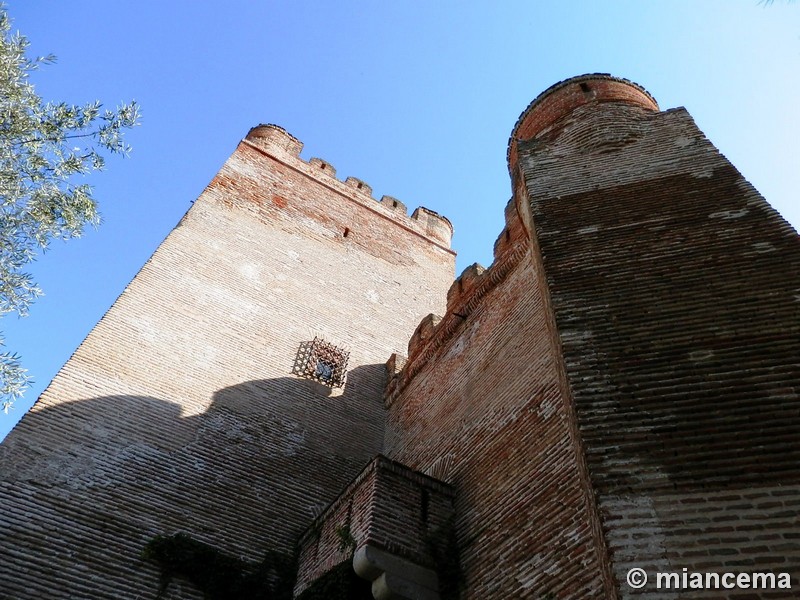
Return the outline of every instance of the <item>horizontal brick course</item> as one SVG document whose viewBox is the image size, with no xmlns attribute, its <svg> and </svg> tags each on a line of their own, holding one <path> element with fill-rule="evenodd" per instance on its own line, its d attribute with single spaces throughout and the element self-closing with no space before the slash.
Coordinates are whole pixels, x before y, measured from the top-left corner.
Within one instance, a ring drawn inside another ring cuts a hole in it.
<svg viewBox="0 0 800 600">
<path fill-rule="evenodd" d="M 588 464 L 622 596 L 637 595 L 624 582 L 628 568 L 649 566 L 654 570 L 767 570 L 791 572 L 795 586 L 800 568 L 796 510 L 771 499 L 776 490 L 792 501 L 799 496 L 800 424 L 800 311 L 795 288 L 800 275 L 800 249 L 796 233 L 710 144 L 682 109 L 656 114 L 625 103 L 578 106 L 538 138 L 519 142 L 520 164 L 530 199 L 535 235 L 540 245 Z M 787 597 L 777 593 L 750 590 L 748 597 Z M 719 597 L 709 591 L 685 597 Z"/>
<path fill-rule="evenodd" d="M 0 599 L 152 597 L 158 589 L 159 572 L 139 554 L 154 534 L 184 531 L 233 555 L 256 561 L 266 549 L 290 551 L 301 538 L 301 569 L 296 591 L 349 556 L 336 529 L 347 524 L 358 548 L 385 551 L 425 571 L 433 562 L 423 545 L 424 532 L 444 522 L 453 506 L 463 574 L 461 600 L 719 597 L 719 591 L 632 590 L 625 582 L 626 571 L 789 572 L 800 587 L 800 364 L 800 244 L 796 233 L 713 147 L 683 108 L 660 112 L 651 95 L 635 84 L 600 74 L 560 82 L 531 103 L 514 129 L 508 150 L 513 193 L 489 268 L 474 264 L 453 281 L 452 227 L 447 219 L 424 207 L 411 213 L 395 198 L 372 199 L 369 184 L 355 177 L 337 179 L 334 167 L 321 159 L 301 160 L 302 143 L 277 126 L 256 126 L 0 449 Z M 349 352 L 349 372 L 342 390 L 295 376 L 299 347 L 318 336 Z M 788 598 L 784 590 L 725 591 L 732 598 Z M 176 580 L 169 597 L 200 600 L 200 591 Z"/>
<path fill-rule="evenodd" d="M 451 332 L 443 327 L 458 309 L 451 308 L 427 345 L 429 357 L 412 371 L 414 355 L 389 389 L 390 406 L 386 448 L 390 456 L 416 469 L 434 473 L 455 487 L 457 523 L 464 571 L 464 598 L 539 598 L 552 591 L 557 597 L 604 597 L 586 491 L 575 465 L 577 452 L 554 363 L 557 359 L 549 333 L 536 268 L 526 252 L 500 280 L 485 289 L 479 299 L 461 298 L 471 308 Z M 481 276 L 490 281 L 492 271 L 504 263 L 496 263 Z"/>
<path fill-rule="evenodd" d="M 444 308 L 445 293 L 452 280 L 454 255 L 443 236 L 428 237 L 429 219 L 414 220 L 327 175 L 295 156 L 300 143 L 273 127 L 262 149 L 244 141 L 190 210 L 67 363 L 29 413 L 0 446 L 0 495 L 6 523 L 0 534 L 0 598 L 84 598 L 153 597 L 159 588 L 157 568 L 139 557 L 147 541 L 157 534 L 183 531 L 230 554 L 257 561 L 267 549 L 289 551 L 313 518 L 382 447 L 385 409 L 382 404 L 386 356 L 405 349 L 408 336 L 423 314 Z M 351 351 L 345 387 L 338 391 L 291 374 L 300 345 L 317 335 Z M 200 598 L 198 591 L 177 583 L 171 597 Z"/>
<path fill-rule="evenodd" d="M 432 478 L 413 471 L 382 456 L 377 456 L 314 522 L 300 539 L 298 577 L 294 595 L 299 595 L 311 582 L 345 560 L 350 560 L 354 552 L 368 545 L 429 569 L 435 569 L 436 565 L 428 547 L 430 537 L 445 527 L 453 513 L 453 490 L 447 485 Z M 343 546 L 342 531 L 346 531 L 353 537 L 354 547 Z"/>
</svg>

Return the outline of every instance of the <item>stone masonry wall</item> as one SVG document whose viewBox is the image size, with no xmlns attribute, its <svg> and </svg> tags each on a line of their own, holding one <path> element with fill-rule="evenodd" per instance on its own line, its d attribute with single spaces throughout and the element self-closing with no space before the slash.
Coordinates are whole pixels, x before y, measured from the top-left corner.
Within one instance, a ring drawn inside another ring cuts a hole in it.
<svg viewBox="0 0 800 600">
<path fill-rule="evenodd" d="M 157 567 L 139 558 L 144 545 L 155 535 L 183 531 L 230 554 L 257 561 L 267 549 L 290 551 L 306 526 L 383 447 L 385 409 L 381 401 L 387 355 L 399 351 L 423 315 L 442 306 L 453 275 L 454 254 L 449 249 L 449 223 L 423 208 L 410 218 L 397 200 L 374 201 L 363 181 L 337 181 L 328 163 L 299 159 L 300 143 L 277 127 L 261 127 L 243 141 L 208 188 L 74 354 L 31 410 L 0 447 L 0 596 L 3 600 L 153 598 L 160 582 Z M 292 375 L 298 349 L 317 335 L 350 351 L 349 373 L 343 390 Z M 201 598 L 198 591 L 176 580 L 166 598 Z"/>
<path fill-rule="evenodd" d="M 683 108 L 658 114 L 623 102 L 581 106 L 534 140 L 519 143 L 519 157 L 552 301 L 582 437 L 622 598 L 639 595 L 624 582 L 628 568 L 643 567 L 653 578 L 655 571 L 789 572 L 795 591 L 740 590 L 741 597 L 793 597 L 800 582 L 800 473 L 800 301 L 800 247 L 796 233 L 709 143 Z M 658 592 L 650 585 L 641 592 L 644 597 L 719 598 L 720 591 Z M 726 597 L 738 597 L 734 591 L 725 590 Z"/>
</svg>

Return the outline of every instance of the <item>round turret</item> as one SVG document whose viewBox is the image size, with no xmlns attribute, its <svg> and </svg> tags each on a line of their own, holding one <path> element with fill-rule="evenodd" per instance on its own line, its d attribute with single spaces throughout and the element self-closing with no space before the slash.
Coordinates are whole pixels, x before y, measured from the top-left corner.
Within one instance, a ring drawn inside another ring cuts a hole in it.
<svg viewBox="0 0 800 600">
<path fill-rule="evenodd" d="M 294 156 L 299 156 L 304 144 L 280 126 L 272 124 L 261 124 L 250 129 L 245 139 L 265 150 L 280 150 Z"/>
<path fill-rule="evenodd" d="M 643 87 L 630 81 L 605 74 L 587 74 L 568 79 L 552 86 L 539 95 L 521 114 L 511 134 L 508 149 L 509 168 L 513 171 L 516 165 L 517 153 L 517 141 L 533 139 L 579 107 L 594 102 L 624 102 L 654 111 L 660 110 L 656 101 Z"/>
</svg>

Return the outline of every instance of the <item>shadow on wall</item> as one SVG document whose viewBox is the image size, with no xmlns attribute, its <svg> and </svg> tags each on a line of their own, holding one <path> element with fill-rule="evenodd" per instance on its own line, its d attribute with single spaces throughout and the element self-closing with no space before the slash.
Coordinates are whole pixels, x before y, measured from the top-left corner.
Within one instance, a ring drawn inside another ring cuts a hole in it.
<svg viewBox="0 0 800 600">
<path fill-rule="evenodd" d="M 800 313 L 797 292 L 800 264 L 798 237 L 761 199 L 743 194 L 741 175 L 732 167 L 724 167 L 700 184 L 695 176 L 680 175 L 567 197 L 536 210 L 543 255 L 569 373 L 594 479 L 612 496 L 655 487 L 692 492 L 769 485 L 796 485 L 800 480 L 797 466 L 800 461 Z"/>
<path fill-rule="evenodd" d="M 207 411 L 193 415 L 177 404 L 149 397 L 112 396 L 67 403 L 28 414 L 0 446 L 0 556 L 0 599 L 6 593 L 16 600 L 28 598 L 154 598 L 158 588 L 158 571 L 139 557 L 144 546 L 154 535 L 183 531 L 230 554 L 258 561 L 266 550 L 291 550 L 301 531 L 382 448 L 385 414 L 380 392 L 385 381 L 385 367 L 381 364 L 353 368 L 340 395 L 317 382 L 289 377 L 247 382 L 217 391 Z M 197 593 L 172 586 L 169 598 L 201 598 Z"/>
</svg>

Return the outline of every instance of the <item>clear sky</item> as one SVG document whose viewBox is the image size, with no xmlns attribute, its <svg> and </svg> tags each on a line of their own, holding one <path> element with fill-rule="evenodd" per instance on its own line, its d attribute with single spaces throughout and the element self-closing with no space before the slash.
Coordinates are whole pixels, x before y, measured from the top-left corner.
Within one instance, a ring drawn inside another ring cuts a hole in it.
<svg viewBox="0 0 800 600">
<path fill-rule="evenodd" d="M 250 127 L 262 122 L 279 124 L 306 144 L 302 157 L 320 156 L 332 164 L 340 177 L 355 176 L 372 185 L 375 197 L 392 194 L 413 209 L 420 204 L 446 215 L 454 223 L 459 272 L 471 263 L 491 264 L 492 245 L 503 226 L 503 208 L 511 194 L 505 158 L 508 136 L 519 114 L 538 93 L 560 80 L 583 73 L 604 72 L 630 79 L 650 90 L 663 109 L 685 105 L 706 135 L 796 228 L 800 225 L 800 154 L 797 147 L 800 136 L 800 3 L 777 0 L 769 7 L 752 0 L 576 0 L 351 2 L 239 0 L 212 3 L 204 0 L 74 1 L 8 0 L 7 5 L 15 27 L 30 38 L 33 54 L 56 54 L 59 61 L 36 74 L 34 81 L 43 98 L 78 103 L 99 99 L 109 105 L 136 98 L 143 110 L 142 126 L 128 137 L 135 150 L 127 160 L 109 160 L 107 171 L 91 177 L 105 222 L 80 240 L 55 244 L 31 269 L 46 294 L 32 308 L 28 319 L 6 316 L 0 324 L 10 350 L 18 352 L 36 383 L 7 417 L 0 413 L 0 439 L 20 418 L 204 188 Z"/>
</svg>

